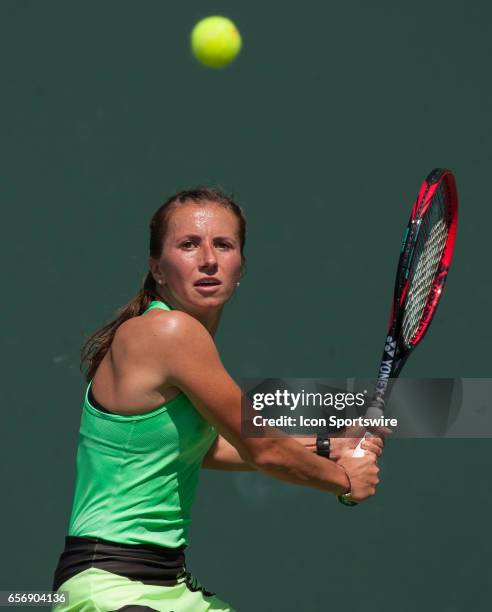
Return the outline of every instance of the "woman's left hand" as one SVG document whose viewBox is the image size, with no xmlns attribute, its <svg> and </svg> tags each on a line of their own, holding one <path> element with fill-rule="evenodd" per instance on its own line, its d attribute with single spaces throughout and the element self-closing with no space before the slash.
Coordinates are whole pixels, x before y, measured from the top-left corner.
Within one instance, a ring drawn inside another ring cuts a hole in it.
<svg viewBox="0 0 492 612">
<path fill-rule="evenodd" d="M 330 437 L 330 459 L 337 461 L 342 457 L 344 452 L 355 449 L 364 435 L 365 431 L 363 428 L 347 428 L 342 437 Z M 384 445 L 384 439 L 379 436 L 371 434 L 363 440 L 361 446 L 364 451 L 374 453 L 378 457 L 380 457 L 383 451 Z"/>
</svg>

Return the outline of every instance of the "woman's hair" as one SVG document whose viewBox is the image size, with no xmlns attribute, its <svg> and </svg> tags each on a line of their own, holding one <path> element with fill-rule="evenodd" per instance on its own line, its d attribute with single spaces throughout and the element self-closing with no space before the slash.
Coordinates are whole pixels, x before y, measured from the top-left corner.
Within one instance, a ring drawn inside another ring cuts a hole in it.
<svg viewBox="0 0 492 612">
<path fill-rule="evenodd" d="M 246 235 L 246 220 L 242 209 L 233 199 L 217 188 L 200 187 L 194 189 L 181 191 L 171 197 L 159 207 L 150 220 L 150 231 L 149 255 L 156 259 L 160 257 L 170 218 L 173 210 L 186 203 L 212 202 L 230 210 L 238 219 L 241 259 L 245 263 L 244 250 Z M 141 315 L 152 301 L 161 299 L 156 290 L 156 284 L 151 272 L 148 271 L 142 286 L 136 295 L 125 305 L 118 310 L 114 319 L 90 336 L 83 346 L 81 352 L 81 369 L 85 369 L 85 375 L 88 382 L 92 379 L 98 367 L 109 348 L 119 326 L 128 319 Z"/>
</svg>

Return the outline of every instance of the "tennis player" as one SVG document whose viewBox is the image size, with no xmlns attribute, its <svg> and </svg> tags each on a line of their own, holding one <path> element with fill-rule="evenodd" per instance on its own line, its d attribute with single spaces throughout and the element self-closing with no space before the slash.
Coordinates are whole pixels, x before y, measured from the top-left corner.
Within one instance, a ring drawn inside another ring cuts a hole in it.
<svg viewBox="0 0 492 612">
<path fill-rule="evenodd" d="M 191 510 L 201 467 L 229 470 L 255 470 L 294 484 L 313 487 L 337 495 L 346 494 L 359 503 L 374 494 L 378 481 L 377 457 L 382 452 L 382 439 L 374 437 L 364 441 L 365 458 L 351 458 L 356 439 L 332 439 L 329 458 L 314 438 L 247 438 L 241 436 L 241 391 L 223 367 L 214 340 L 224 306 L 239 285 L 244 264 L 245 218 L 239 206 L 222 192 L 212 189 L 196 189 L 175 194 L 156 211 L 151 220 L 149 270 L 140 292 L 120 310 L 114 320 L 91 336 L 82 350 L 82 362 L 86 368 L 88 385 L 84 400 L 78 448 L 76 484 L 66 543 L 55 573 L 53 589 L 69 593 L 69 603 L 56 606 L 56 611 L 83 611 L 150 610 L 182 612 L 228 611 L 233 609 L 199 584 L 186 568 L 184 551 L 187 544 Z"/>
</svg>

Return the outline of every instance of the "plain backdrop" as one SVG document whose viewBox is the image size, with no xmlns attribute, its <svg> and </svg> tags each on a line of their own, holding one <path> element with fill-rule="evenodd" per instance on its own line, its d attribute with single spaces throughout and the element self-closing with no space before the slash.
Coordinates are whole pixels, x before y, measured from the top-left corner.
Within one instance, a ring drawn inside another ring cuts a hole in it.
<svg viewBox="0 0 492 612">
<path fill-rule="evenodd" d="M 0 7 L 1 106 L 2 318 L 1 532 L 0 589 L 48 589 L 67 528 L 73 486 L 75 453 L 84 385 L 78 362 L 81 343 L 136 293 L 146 271 L 148 222 L 154 210 L 174 191 L 196 185 L 220 185 L 236 196 L 248 215 L 247 274 L 224 316 L 217 342 L 226 366 L 234 377 L 320 377 L 375 376 L 388 314 L 397 254 L 412 203 L 423 179 L 434 166 L 449 167 L 457 174 L 461 213 L 454 262 L 433 328 L 406 368 L 408 377 L 489 377 L 492 289 L 490 271 L 492 87 L 490 75 L 492 7 L 486 2 L 374 0 L 281 2 L 74 0 L 2 0 Z M 414 611 L 453 612 L 489 610 L 490 440 L 393 441 L 387 444 L 378 496 L 358 509 L 342 508 L 331 495 L 276 482 L 257 474 L 204 473 L 193 515 L 189 564 L 202 583 L 243 612 L 321 612 L 342 607 L 365 612 Z M 240 58 L 225 71 L 202 68 L 189 54 L 189 34 L 195 21 L 212 13 L 234 18 L 245 42 Z"/>
</svg>

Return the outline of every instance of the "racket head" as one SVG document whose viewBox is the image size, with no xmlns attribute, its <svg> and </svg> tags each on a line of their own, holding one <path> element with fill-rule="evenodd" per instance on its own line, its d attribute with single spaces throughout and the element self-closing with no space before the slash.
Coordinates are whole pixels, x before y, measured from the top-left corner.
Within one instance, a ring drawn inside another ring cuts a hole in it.
<svg viewBox="0 0 492 612">
<path fill-rule="evenodd" d="M 453 253 L 456 233 L 458 210 L 458 198 L 455 178 L 450 170 L 437 168 L 430 173 L 422 185 L 412 209 L 411 216 L 405 233 L 398 265 L 391 314 L 388 329 L 388 340 L 385 347 L 392 349 L 394 360 L 391 376 L 397 376 L 406 358 L 409 354 L 421 341 L 428 329 L 433 318 L 442 295 Z"/>
</svg>

